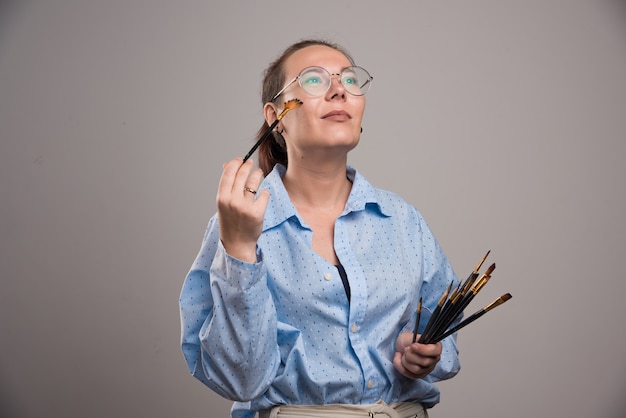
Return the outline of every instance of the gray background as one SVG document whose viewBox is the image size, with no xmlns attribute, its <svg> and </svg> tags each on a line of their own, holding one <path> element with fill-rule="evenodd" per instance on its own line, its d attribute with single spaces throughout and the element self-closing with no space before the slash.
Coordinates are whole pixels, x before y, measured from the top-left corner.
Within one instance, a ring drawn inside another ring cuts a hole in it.
<svg viewBox="0 0 626 418">
<path fill-rule="evenodd" d="M 504 292 L 512 292 L 514 299 L 465 329 L 459 337 L 463 369 L 455 379 L 441 384 L 442 400 L 430 417 L 623 417 L 626 411 L 625 260 L 626 6 L 620 1 L 543 0 L 263 2 L 157 1 L 2 1 L 0 10 L 0 417 L 225 417 L 230 405 L 189 376 L 179 349 L 178 293 L 212 212 L 222 162 L 246 152 L 262 119 L 259 89 L 262 69 L 287 45 L 303 37 L 320 36 L 343 43 L 376 78 L 368 98 L 362 142 L 349 159 L 373 184 L 398 192 L 423 212 L 460 276 L 465 277 L 488 248 L 497 267 L 492 280 L 471 306 L 476 310 Z"/>
</svg>

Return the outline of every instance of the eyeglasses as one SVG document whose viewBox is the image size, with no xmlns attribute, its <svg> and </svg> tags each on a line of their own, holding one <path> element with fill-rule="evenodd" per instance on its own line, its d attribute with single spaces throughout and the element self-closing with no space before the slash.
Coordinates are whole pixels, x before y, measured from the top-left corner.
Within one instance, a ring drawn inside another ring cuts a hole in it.
<svg viewBox="0 0 626 418">
<path fill-rule="evenodd" d="M 349 93 L 356 96 L 361 96 L 366 94 L 371 84 L 373 78 L 364 68 L 357 66 L 347 67 L 337 74 L 332 74 L 323 67 L 313 66 L 304 69 L 293 79 L 282 88 L 271 100 L 272 102 L 277 98 L 290 86 L 297 81 L 303 90 L 309 95 L 318 97 L 324 95 L 330 89 L 332 77 L 337 76 L 345 89 Z"/>
</svg>

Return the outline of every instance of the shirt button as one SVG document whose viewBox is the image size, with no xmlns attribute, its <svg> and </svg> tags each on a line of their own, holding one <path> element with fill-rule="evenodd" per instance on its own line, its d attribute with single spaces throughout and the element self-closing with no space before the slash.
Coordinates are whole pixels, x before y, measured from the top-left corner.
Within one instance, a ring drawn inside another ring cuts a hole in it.
<svg viewBox="0 0 626 418">
<path fill-rule="evenodd" d="M 358 328 L 357 324 L 353 324 L 351 328 L 351 331 L 354 333 L 356 333 L 358 329 Z"/>
<path fill-rule="evenodd" d="M 332 274 L 328 272 L 324 274 L 324 279 L 328 281 L 330 281 L 332 278 Z"/>
<path fill-rule="evenodd" d="M 373 380 L 369 380 L 367 385 L 369 389 L 373 388 L 374 386 L 374 382 Z"/>
</svg>

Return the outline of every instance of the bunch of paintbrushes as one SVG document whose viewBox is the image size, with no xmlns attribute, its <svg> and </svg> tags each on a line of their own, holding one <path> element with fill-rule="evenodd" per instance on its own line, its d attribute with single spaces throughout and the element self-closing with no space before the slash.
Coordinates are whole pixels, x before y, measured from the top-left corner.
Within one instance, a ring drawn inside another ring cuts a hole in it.
<svg viewBox="0 0 626 418">
<path fill-rule="evenodd" d="M 488 251 L 468 277 L 463 283 L 459 283 L 456 288 L 452 290 L 452 283 L 445 291 L 417 341 L 417 337 L 422 307 L 422 299 L 419 300 L 416 320 L 413 333 L 413 342 L 418 342 L 424 344 L 432 344 L 438 342 L 469 324 L 491 310 L 512 298 L 511 293 L 506 293 L 494 301 L 457 324 L 452 326 L 479 291 L 486 285 L 495 269 L 495 263 L 489 266 L 481 276 L 479 270 L 491 251 Z"/>
</svg>

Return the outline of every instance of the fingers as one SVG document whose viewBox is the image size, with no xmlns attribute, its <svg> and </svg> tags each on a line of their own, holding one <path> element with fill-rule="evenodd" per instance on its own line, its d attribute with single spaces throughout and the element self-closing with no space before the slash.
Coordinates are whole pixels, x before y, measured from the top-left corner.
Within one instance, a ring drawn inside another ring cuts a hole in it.
<svg viewBox="0 0 626 418">
<path fill-rule="evenodd" d="M 430 373 L 440 359 L 440 352 L 435 345 L 428 345 L 416 344 L 405 349 L 404 356 L 402 357 L 403 365 L 408 369 L 416 373 L 426 372 L 426 374 Z"/>
<path fill-rule="evenodd" d="M 253 167 L 253 162 L 249 160 L 242 164 L 242 158 L 235 158 L 224 165 L 222 176 L 219 185 L 219 191 L 228 194 L 237 193 L 243 191 L 247 179 Z"/>
<path fill-rule="evenodd" d="M 433 371 L 440 359 L 442 347 L 441 343 L 433 344 L 423 344 L 415 343 L 408 345 L 401 344 L 403 340 L 399 338 L 399 344 L 393 360 L 394 365 L 399 372 L 410 379 L 414 379 L 423 378 Z"/>
<path fill-rule="evenodd" d="M 234 180 L 232 184 L 232 189 L 231 191 L 234 195 L 242 193 L 246 187 L 250 187 L 251 189 L 255 190 L 258 185 L 252 185 L 248 186 L 247 182 L 253 169 L 253 161 L 249 160 L 242 164 L 241 165 L 240 158 L 236 158 L 233 165 L 239 164 L 239 167 L 235 173 Z"/>
<path fill-rule="evenodd" d="M 225 205 L 230 206 L 232 205 L 236 206 L 238 202 L 241 202 L 241 198 L 247 199 L 254 198 L 256 192 L 262 181 L 263 175 L 261 169 L 253 170 L 254 163 L 251 159 L 242 164 L 242 158 L 236 158 L 223 165 L 225 166 L 218 187 L 218 206 L 224 207 Z"/>
<path fill-rule="evenodd" d="M 243 189 L 246 193 L 246 197 L 250 196 L 254 197 L 262 181 L 263 176 L 261 170 L 257 169 L 252 171 L 249 175 L 247 179 L 244 183 L 245 185 Z"/>
<path fill-rule="evenodd" d="M 254 163 L 250 160 L 242 164 L 242 158 L 236 158 L 223 165 L 224 169 L 219 184 L 217 196 L 217 202 L 220 234 L 220 238 L 224 247 L 229 254 L 242 260 L 252 262 L 256 261 L 256 243 L 262 231 L 264 215 L 269 199 L 269 191 L 265 190 L 257 192 L 263 177 L 261 170 L 253 170 Z"/>
<path fill-rule="evenodd" d="M 404 366 L 403 361 L 403 354 L 400 352 L 396 352 L 393 359 L 393 363 L 396 370 L 404 376 L 414 380 L 420 377 L 410 371 Z"/>
</svg>

